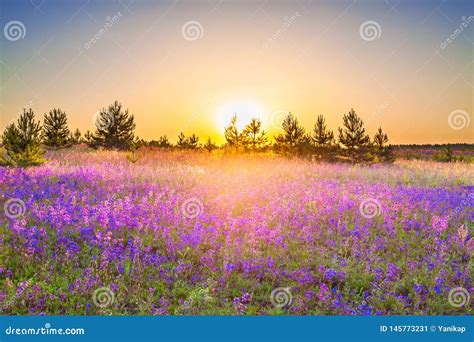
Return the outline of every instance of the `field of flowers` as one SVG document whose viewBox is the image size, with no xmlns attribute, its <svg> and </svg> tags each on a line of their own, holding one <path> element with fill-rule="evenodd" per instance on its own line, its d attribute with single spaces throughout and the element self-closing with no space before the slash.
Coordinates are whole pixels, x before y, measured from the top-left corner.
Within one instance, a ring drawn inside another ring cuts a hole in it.
<svg viewBox="0 0 474 342">
<path fill-rule="evenodd" d="M 426 161 L 399 161 L 392 165 L 359 166 L 317 163 L 269 156 L 228 156 L 194 152 L 143 151 L 132 157 L 121 152 L 79 150 L 50 152 L 43 166 L 25 169 L 0 168 L 0 314 L 154 315 L 275 314 L 306 315 L 467 314 L 471 313 L 473 233 L 474 166 L 466 163 L 449 164 Z"/>
</svg>

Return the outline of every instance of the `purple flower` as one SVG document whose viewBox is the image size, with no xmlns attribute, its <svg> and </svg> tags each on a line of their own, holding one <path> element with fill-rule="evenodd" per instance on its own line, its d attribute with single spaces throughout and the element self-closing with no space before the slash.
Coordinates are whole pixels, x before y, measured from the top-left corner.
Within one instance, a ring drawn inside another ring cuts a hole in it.
<svg viewBox="0 0 474 342">
<path fill-rule="evenodd" d="M 324 274 L 324 279 L 330 281 L 337 277 L 338 274 L 337 271 L 336 271 L 332 269 L 327 269 Z"/>
<path fill-rule="evenodd" d="M 420 284 L 414 284 L 414 289 L 417 294 L 421 294 L 424 290 L 424 286 Z"/>
<path fill-rule="evenodd" d="M 319 292 L 317 296 L 319 300 L 325 303 L 328 301 L 330 293 L 329 288 L 323 283 L 321 283 L 320 286 Z"/>
<path fill-rule="evenodd" d="M 391 281 L 395 281 L 398 277 L 400 272 L 400 270 L 398 267 L 391 263 L 388 263 L 387 266 L 386 276 L 387 280 Z"/>
</svg>

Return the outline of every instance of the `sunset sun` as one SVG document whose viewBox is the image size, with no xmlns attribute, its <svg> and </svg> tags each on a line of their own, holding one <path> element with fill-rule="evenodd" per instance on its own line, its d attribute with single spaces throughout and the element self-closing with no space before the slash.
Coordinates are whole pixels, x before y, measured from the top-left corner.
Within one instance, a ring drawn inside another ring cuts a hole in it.
<svg viewBox="0 0 474 342">
<path fill-rule="evenodd" d="M 252 118 L 256 118 L 262 120 L 263 124 L 263 116 L 264 110 L 262 105 L 256 102 L 246 101 L 231 101 L 233 102 L 228 102 L 217 108 L 215 121 L 218 128 L 224 127 L 228 125 L 233 115 L 236 114 L 237 116 L 237 128 L 242 129 L 249 123 Z"/>
</svg>

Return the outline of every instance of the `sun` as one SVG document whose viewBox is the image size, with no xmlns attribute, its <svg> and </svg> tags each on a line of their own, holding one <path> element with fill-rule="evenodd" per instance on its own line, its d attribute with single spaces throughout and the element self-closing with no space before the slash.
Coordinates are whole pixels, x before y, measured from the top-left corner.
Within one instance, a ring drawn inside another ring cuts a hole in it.
<svg viewBox="0 0 474 342">
<path fill-rule="evenodd" d="M 226 103 L 217 109 L 216 114 L 216 124 L 220 130 L 221 129 L 228 126 L 230 122 L 233 115 L 236 114 L 237 116 L 237 125 L 238 129 L 242 129 L 250 122 L 252 118 L 262 119 L 264 113 L 261 105 L 255 102 L 236 101 Z"/>
</svg>

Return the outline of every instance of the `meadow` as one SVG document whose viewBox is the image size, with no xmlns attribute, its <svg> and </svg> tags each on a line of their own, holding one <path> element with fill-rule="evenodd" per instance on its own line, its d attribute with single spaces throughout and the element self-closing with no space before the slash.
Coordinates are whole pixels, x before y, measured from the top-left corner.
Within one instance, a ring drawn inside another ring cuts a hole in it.
<svg viewBox="0 0 474 342">
<path fill-rule="evenodd" d="M 98 151 L 79 147 L 47 153 L 45 164 L 27 169 L 0 167 L 0 233 L 1 237 L 0 288 L 1 314 L 110 315 L 323 315 L 470 314 L 473 310 L 467 299 L 472 292 L 471 257 L 474 250 L 472 201 L 474 190 L 472 164 L 414 160 L 368 166 L 320 163 L 270 155 L 226 155 L 218 153 L 151 149 L 141 149 L 132 156 L 128 152 Z"/>
</svg>

